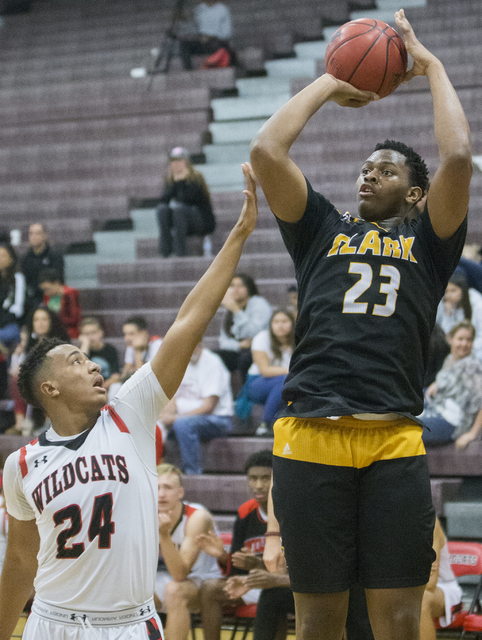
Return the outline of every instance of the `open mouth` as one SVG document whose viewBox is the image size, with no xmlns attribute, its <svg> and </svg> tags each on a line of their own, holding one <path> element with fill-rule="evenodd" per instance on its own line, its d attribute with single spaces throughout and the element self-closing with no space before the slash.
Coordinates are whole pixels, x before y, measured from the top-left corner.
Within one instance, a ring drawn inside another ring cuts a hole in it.
<svg viewBox="0 0 482 640">
<path fill-rule="evenodd" d="M 94 387 L 103 389 L 104 381 L 103 377 L 100 374 L 95 380 L 93 385 Z"/>
</svg>

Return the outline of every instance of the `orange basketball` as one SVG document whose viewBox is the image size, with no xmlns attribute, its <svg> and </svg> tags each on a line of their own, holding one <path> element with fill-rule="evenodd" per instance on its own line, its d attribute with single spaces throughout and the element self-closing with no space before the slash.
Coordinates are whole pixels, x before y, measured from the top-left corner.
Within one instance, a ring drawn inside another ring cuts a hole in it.
<svg viewBox="0 0 482 640">
<path fill-rule="evenodd" d="M 375 19 L 363 18 L 343 24 L 333 35 L 325 53 L 326 71 L 341 80 L 348 82 L 358 89 L 375 92 L 382 98 L 388 95 L 396 89 L 401 82 L 407 70 L 407 53 L 403 40 L 397 32 L 384 22 Z"/>
</svg>

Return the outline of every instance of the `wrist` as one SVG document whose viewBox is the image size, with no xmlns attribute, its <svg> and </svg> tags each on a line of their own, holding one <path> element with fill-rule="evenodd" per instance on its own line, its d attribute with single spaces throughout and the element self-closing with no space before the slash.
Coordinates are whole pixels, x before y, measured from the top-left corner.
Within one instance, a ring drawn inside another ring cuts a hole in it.
<svg viewBox="0 0 482 640">
<path fill-rule="evenodd" d="M 268 531 L 263 535 L 266 537 L 274 536 L 279 537 L 281 537 L 281 533 L 278 531 L 277 531 L 271 530 L 273 531 Z"/>
</svg>

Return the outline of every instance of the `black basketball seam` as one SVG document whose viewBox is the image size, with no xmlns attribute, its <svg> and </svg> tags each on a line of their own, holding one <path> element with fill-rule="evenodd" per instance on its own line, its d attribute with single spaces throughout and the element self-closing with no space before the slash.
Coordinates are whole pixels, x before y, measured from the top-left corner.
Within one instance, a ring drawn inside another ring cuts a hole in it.
<svg viewBox="0 0 482 640">
<path fill-rule="evenodd" d="M 377 91 L 376 90 L 377 95 L 378 93 L 382 87 L 385 81 L 387 73 L 389 54 L 389 50 L 391 39 L 391 37 L 388 37 L 386 49 L 386 53 L 385 66 L 384 72 L 381 83 L 380 84 Z"/>
<path fill-rule="evenodd" d="M 339 48 L 343 46 L 347 43 L 361 36 L 363 36 L 369 33 L 379 27 L 372 25 L 364 25 L 367 26 L 371 26 L 371 29 L 368 30 L 362 33 L 354 35 L 344 40 L 336 46 L 331 53 L 329 59 L 327 60 L 330 60 L 333 55 Z"/>
<path fill-rule="evenodd" d="M 349 83 L 353 76 L 356 72 L 361 64 L 374 46 L 378 41 L 381 36 L 385 31 L 385 29 L 383 29 L 379 34 L 377 37 L 371 44 L 368 48 L 363 56 L 359 61 L 357 65 L 350 76 L 347 81 L 348 81 Z"/>
</svg>

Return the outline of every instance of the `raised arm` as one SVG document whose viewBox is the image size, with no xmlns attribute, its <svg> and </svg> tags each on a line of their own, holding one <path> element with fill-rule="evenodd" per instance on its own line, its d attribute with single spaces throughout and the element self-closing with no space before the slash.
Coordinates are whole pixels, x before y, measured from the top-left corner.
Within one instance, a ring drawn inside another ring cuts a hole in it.
<svg viewBox="0 0 482 640">
<path fill-rule="evenodd" d="M 265 123 L 251 143 L 251 163 L 271 209 L 278 218 L 287 222 L 296 222 L 302 217 L 306 207 L 307 197 L 307 188 L 305 179 L 301 171 L 289 156 L 289 150 L 310 118 L 328 101 L 335 101 L 341 106 L 362 107 L 378 97 L 374 93 L 359 91 L 347 83 L 339 80 L 328 74 L 324 74 L 288 101 Z"/>
<path fill-rule="evenodd" d="M 469 186 L 472 174 L 472 164 L 469 126 L 462 106 L 441 62 L 418 41 L 410 24 L 406 18 L 403 9 L 395 13 L 396 23 L 403 37 L 407 50 L 414 60 L 413 68 L 406 74 L 405 82 L 417 75 L 428 75 L 433 101 L 435 134 L 439 151 L 439 165 L 431 184 L 427 198 L 428 210 L 435 233 L 442 239 L 450 237 L 458 228 L 467 214 L 469 201 Z"/>
<path fill-rule="evenodd" d="M 174 395 L 182 379 L 195 347 L 200 342 L 207 327 L 214 316 L 234 275 L 245 242 L 255 227 L 257 215 L 256 184 L 250 165 L 247 163 L 242 166 L 246 184 L 246 199 L 240 216 L 224 245 L 204 275 L 187 297 L 180 309 L 175 321 L 167 333 L 157 353 L 151 362 L 152 369 L 165 393 L 170 398 Z"/>
</svg>

